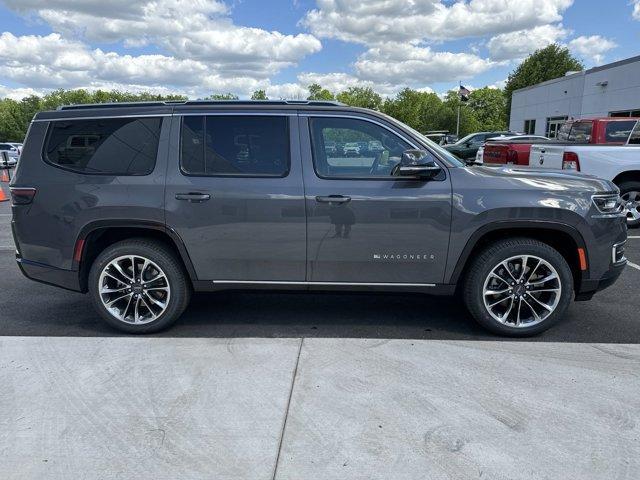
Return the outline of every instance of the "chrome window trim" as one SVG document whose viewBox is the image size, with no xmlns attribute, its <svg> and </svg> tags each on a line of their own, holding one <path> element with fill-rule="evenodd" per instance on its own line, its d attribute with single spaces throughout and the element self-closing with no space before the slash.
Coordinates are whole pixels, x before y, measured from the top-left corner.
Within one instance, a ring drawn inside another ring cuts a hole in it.
<svg viewBox="0 0 640 480">
<path fill-rule="evenodd" d="M 246 280 L 213 280 L 213 284 L 253 284 L 276 285 L 317 285 L 338 286 L 342 285 L 347 286 L 386 286 L 409 287 L 435 287 L 437 284 L 427 283 L 381 283 L 359 282 L 329 282 L 307 281 L 274 281 L 266 280 L 262 281 Z"/>
<path fill-rule="evenodd" d="M 204 110 L 203 111 L 193 112 L 176 112 L 170 115 L 177 117 L 190 116 L 278 116 L 295 117 L 299 116 L 295 113 L 269 112 L 256 112 L 248 110 L 240 112 L 235 111 L 235 112 L 222 111 L 212 110 L 214 111 Z"/>
<path fill-rule="evenodd" d="M 163 117 L 169 117 L 173 114 L 139 114 L 137 115 L 133 114 L 131 115 L 107 115 L 95 116 L 73 117 L 62 117 L 47 119 L 33 119 L 32 122 L 48 122 L 67 121 L 90 120 L 110 119 L 121 118 L 140 118 Z"/>
</svg>

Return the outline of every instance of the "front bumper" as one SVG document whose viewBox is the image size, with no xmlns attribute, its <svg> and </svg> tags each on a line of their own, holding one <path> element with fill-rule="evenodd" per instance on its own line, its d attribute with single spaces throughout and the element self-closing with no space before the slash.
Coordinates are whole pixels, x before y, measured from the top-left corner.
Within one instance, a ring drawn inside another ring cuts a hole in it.
<svg viewBox="0 0 640 480">
<path fill-rule="evenodd" d="M 590 300 L 594 294 L 607 288 L 614 284 L 620 276 L 626 265 L 627 261 L 625 260 L 617 264 L 615 264 L 603 275 L 598 279 L 583 279 L 580 284 L 578 291 L 577 289 L 575 300 L 580 301 Z"/>
</svg>

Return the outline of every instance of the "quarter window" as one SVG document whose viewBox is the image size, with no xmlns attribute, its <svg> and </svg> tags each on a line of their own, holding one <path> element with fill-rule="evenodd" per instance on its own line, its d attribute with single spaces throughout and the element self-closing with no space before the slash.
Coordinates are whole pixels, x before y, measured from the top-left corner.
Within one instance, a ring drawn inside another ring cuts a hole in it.
<svg viewBox="0 0 640 480">
<path fill-rule="evenodd" d="M 391 177 L 393 168 L 399 163 L 403 152 L 411 148 L 409 144 L 385 128 L 370 122 L 358 119 L 342 118 L 310 118 L 310 124 L 314 165 L 318 176 L 326 178 L 374 178 Z"/>
<path fill-rule="evenodd" d="M 284 116 L 185 116 L 183 120 L 181 146 L 181 168 L 186 174 L 204 176 L 253 176 L 280 177 L 288 175 L 290 160 L 288 118 Z"/>
<path fill-rule="evenodd" d="M 58 121 L 52 122 L 45 146 L 45 157 L 50 163 L 63 168 L 86 174 L 133 175 L 145 175 L 151 173 L 155 165 L 162 118 L 105 118 L 103 119 Z"/>
</svg>

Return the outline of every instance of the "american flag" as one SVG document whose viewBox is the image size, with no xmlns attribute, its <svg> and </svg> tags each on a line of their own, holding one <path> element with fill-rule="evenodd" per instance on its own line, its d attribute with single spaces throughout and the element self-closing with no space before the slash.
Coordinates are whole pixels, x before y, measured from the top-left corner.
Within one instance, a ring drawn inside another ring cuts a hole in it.
<svg viewBox="0 0 640 480">
<path fill-rule="evenodd" d="M 459 89 L 458 94 L 460 97 L 461 101 L 465 102 L 469 100 L 469 96 L 471 92 L 467 88 L 462 85 L 460 85 Z"/>
</svg>

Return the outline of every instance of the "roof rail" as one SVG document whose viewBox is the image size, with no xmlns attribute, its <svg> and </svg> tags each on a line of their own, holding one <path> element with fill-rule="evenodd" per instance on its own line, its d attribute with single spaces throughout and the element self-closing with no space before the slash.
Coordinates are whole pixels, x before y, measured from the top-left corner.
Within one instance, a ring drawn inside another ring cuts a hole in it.
<svg viewBox="0 0 640 480">
<path fill-rule="evenodd" d="M 87 104 L 76 104 L 59 106 L 56 110 L 72 110 L 98 108 L 113 108 L 143 106 L 163 106 L 186 105 L 275 105 L 299 105 L 322 106 L 344 106 L 345 104 L 335 101 L 313 100 L 191 100 L 183 101 L 177 100 L 175 101 L 152 101 L 130 102 L 97 103 Z"/>
</svg>

